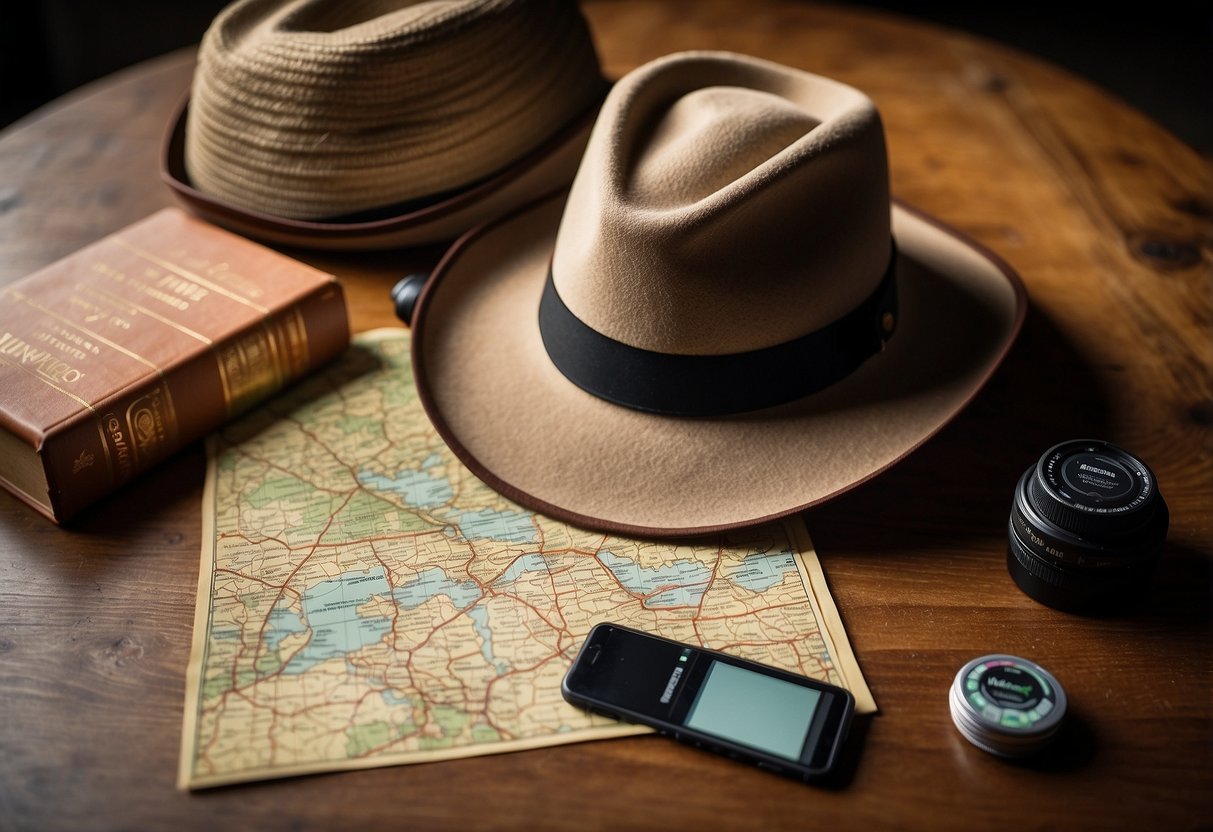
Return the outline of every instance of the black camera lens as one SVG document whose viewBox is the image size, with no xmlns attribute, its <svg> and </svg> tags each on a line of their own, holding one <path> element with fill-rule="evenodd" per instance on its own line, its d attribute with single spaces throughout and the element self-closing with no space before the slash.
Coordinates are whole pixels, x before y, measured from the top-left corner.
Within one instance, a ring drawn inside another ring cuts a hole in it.
<svg viewBox="0 0 1213 832">
<path fill-rule="evenodd" d="M 1072 612 L 1105 613 L 1130 606 L 1145 590 L 1169 525 L 1169 514 L 1152 472 L 1141 459 L 1114 445 L 1099 440 L 1074 440 L 1055 445 L 1022 475 L 1016 487 L 1008 527 L 1008 570 L 1018 586 L 1030 597 L 1052 607 Z"/>
</svg>

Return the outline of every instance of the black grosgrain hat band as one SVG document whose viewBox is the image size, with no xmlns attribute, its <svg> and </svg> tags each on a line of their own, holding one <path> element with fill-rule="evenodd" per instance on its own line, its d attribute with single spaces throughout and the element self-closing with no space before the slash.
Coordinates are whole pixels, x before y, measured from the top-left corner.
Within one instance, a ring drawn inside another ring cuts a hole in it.
<svg viewBox="0 0 1213 832">
<path fill-rule="evenodd" d="M 896 258 L 894 250 L 884 275 L 874 291 L 847 314 L 814 332 L 774 346 L 748 352 L 714 355 L 686 355 L 651 351 L 624 344 L 598 332 L 575 316 L 559 296 L 549 269 L 539 309 L 539 330 L 551 361 L 570 382 L 599 398 L 637 410 L 680 416 L 715 416 L 756 410 L 792 401 L 823 389 L 846 377 L 882 348 L 894 331 L 897 313 Z"/>
</svg>

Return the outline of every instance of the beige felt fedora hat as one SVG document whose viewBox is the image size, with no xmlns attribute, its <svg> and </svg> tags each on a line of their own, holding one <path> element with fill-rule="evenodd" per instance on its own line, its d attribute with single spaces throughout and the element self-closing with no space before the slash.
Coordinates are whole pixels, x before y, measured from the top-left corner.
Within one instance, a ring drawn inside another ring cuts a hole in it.
<svg viewBox="0 0 1213 832">
<path fill-rule="evenodd" d="M 162 172 L 166 182 L 188 206 L 215 222 L 272 242 L 327 248 L 387 248 L 453 239 L 474 225 L 497 216 L 571 181 L 606 88 L 588 27 L 575 2 L 551 0 L 237 0 L 218 14 L 201 42 L 190 97 L 173 119 L 163 147 Z"/>
<path fill-rule="evenodd" d="M 622 77 L 606 99 L 571 190 L 471 233 L 452 247 L 423 290 L 413 317 L 413 369 L 423 402 L 435 426 L 459 457 L 486 482 L 517 502 L 585 527 L 646 536 L 690 535 L 742 527 L 794 513 L 845 491 L 893 465 L 939 430 L 971 399 L 1001 361 L 1021 326 L 1027 302 L 1021 282 L 1004 263 L 950 229 L 890 200 L 883 129 L 875 108 L 862 93 L 831 80 L 741 55 L 685 52 L 659 59 Z"/>
</svg>

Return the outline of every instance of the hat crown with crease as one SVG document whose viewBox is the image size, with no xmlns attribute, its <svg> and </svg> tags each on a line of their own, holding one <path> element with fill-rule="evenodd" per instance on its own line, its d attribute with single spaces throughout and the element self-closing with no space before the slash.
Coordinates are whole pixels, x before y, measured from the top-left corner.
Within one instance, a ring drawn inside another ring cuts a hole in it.
<svg viewBox="0 0 1213 832">
<path fill-rule="evenodd" d="M 571 313 L 598 333 L 634 348 L 684 355 L 720 355 L 766 348 L 807 335 L 852 310 L 876 289 L 890 263 L 890 207 L 885 146 L 880 118 L 867 96 L 834 81 L 768 64 L 703 54 L 683 54 L 657 60 L 621 79 L 606 99 L 571 191 L 555 246 L 552 268 L 553 285 Z"/>
<path fill-rule="evenodd" d="M 471 186 L 521 159 L 588 110 L 599 99 L 604 85 L 589 30 L 575 3 L 564 0 L 238 0 L 218 15 L 201 43 L 185 135 L 184 164 L 194 187 L 239 209 L 285 218 L 314 219 L 342 217 L 434 197 Z"/>
</svg>

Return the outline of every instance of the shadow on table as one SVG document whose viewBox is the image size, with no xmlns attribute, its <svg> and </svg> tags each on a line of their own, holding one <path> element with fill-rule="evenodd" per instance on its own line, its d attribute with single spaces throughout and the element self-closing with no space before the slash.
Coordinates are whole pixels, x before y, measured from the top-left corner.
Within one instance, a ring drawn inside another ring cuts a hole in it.
<svg viewBox="0 0 1213 832">
<path fill-rule="evenodd" d="M 1021 334 L 988 384 L 948 426 L 899 463 L 858 488 L 810 511 L 809 527 L 822 548 L 833 553 L 918 550 L 943 541 L 1004 535 L 1016 481 L 1046 450 L 1061 441 L 1081 437 L 1102 438 L 1109 432 L 1109 396 L 1098 370 L 1085 359 L 1059 326 L 1041 310 L 1030 306 Z"/>
</svg>

